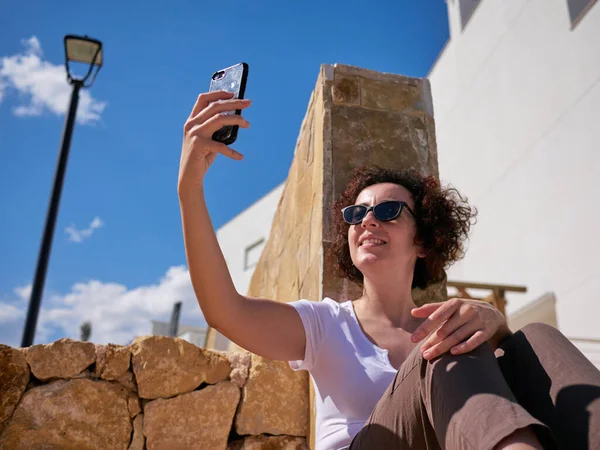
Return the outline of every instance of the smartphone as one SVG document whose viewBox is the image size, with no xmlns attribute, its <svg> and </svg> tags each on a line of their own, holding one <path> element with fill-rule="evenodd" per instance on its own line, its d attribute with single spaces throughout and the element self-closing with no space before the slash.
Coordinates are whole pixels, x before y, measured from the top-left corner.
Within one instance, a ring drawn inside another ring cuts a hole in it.
<svg viewBox="0 0 600 450">
<path fill-rule="evenodd" d="M 247 63 L 242 62 L 233 66 L 217 71 L 212 75 L 210 85 L 210 91 L 217 91 L 222 90 L 234 93 L 234 99 L 243 99 L 244 97 L 249 68 Z M 226 145 L 230 145 L 236 141 L 239 128 L 237 125 L 233 126 L 229 125 L 223 127 L 215 132 L 211 138 L 215 141 L 220 142 Z M 226 114 L 241 114 L 241 110 L 228 111 Z"/>
</svg>

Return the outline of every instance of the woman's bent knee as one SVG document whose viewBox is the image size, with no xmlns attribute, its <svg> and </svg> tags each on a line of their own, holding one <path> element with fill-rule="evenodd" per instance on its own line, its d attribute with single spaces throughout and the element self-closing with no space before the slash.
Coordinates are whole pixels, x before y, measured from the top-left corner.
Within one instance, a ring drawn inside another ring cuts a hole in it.
<svg viewBox="0 0 600 450">
<path fill-rule="evenodd" d="M 530 323 L 521 328 L 521 332 L 522 331 L 527 334 L 529 332 L 552 335 L 558 335 L 562 336 L 562 333 L 556 328 L 548 324 L 540 322 L 533 322 L 535 323 Z"/>
<path fill-rule="evenodd" d="M 535 341 L 540 339 L 544 339 L 544 341 L 550 340 L 555 341 L 570 342 L 558 329 L 548 324 L 544 323 L 537 322 L 525 325 L 520 331 L 525 335 L 528 341 Z"/>
</svg>

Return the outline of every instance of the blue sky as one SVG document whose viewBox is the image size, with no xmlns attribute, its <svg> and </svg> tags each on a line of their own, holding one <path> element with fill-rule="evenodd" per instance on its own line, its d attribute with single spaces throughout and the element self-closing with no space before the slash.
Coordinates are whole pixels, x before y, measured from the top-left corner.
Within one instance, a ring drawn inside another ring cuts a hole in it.
<svg viewBox="0 0 600 450">
<path fill-rule="evenodd" d="M 30 285 L 33 277 L 70 90 L 64 76 L 62 39 L 65 34 L 85 34 L 104 41 L 105 63 L 92 88 L 81 99 L 59 213 L 35 343 L 46 343 L 62 337 L 78 338 L 81 321 L 93 321 L 92 341 L 126 343 L 134 336 L 150 332 L 150 319 L 168 320 L 173 302 L 184 301 L 181 323 L 202 324 L 202 317 L 193 295 L 186 267 L 176 189 L 182 127 L 198 93 L 206 91 L 212 72 L 244 60 L 251 66 L 246 96 L 254 102 L 245 115 L 253 127 L 242 131 L 233 147 L 246 156 L 242 163 L 219 157 L 206 178 L 206 197 L 214 226 L 218 228 L 286 179 L 299 129 L 321 63 L 343 63 L 380 71 L 424 77 L 448 38 L 446 5 L 443 0 L 402 0 L 373 2 L 343 1 L 320 2 L 309 0 L 283 7 L 281 2 L 228 2 L 226 9 L 221 2 L 170 2 L 168 8 L 149 2 L 78 2 L 10 2 L 4 5 L 0 30 L 0 206 L 3 212 L 0 239 L 0 344 L 20 345 Z"/>
</svg>

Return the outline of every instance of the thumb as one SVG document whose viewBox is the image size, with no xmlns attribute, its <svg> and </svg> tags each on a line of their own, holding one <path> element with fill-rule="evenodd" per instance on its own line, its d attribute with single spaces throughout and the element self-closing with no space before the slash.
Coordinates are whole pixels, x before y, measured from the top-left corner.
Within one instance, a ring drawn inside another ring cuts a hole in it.
<svg viewBox="0 0 600 450">
<path fill-rule="evenodd" d="M 412 308 L 411 313 L 414 317 L 425 318 L 432 314 L 436 310 L 443 305 L 443 302 L 438 303 L 429 303 L 417 308 Z"/>
</svg>

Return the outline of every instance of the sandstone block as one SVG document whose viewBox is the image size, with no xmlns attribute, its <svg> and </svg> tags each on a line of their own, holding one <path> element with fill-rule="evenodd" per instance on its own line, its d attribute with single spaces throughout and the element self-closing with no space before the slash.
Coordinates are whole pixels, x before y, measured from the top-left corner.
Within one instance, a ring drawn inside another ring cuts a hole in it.
<svg viewBox="0 0 600 450">
<path fill-rule="evenodd" d="M 136 416 L 133 422 L 133 435 L 128 450 L 144 450 L 145 444 L 145 438 L 143 432 L 143 415 L 141 414 Z"/>
<path fill-rule="evenodd" d="M 132 372 L 131 371 L 127 371 L 121 376 L 117 379 L 114 381 L 116 381 L 124 387 L 129 390 L 137 393 L 137 386 L 135 378 Z"/>
<path fill-rule="evenodd" d="M 229 381 L 225 381 L 215 385 L 170 399 L 160 399 L 154 400 L 147 404 L 144 410 L 143 430 L 146 437 L 146 445 L 148 450 L 166 449 L 225 450 L 233 419 L 239 401 L 240 390 Z"/>
<path fill-rule="evenodd" d="M 129 414 L 131 418 L 135 418 L 141 411 L 140 401 L 139 398 L 132 396 L 128 396 L 127 400 L 128 404 L 128 408 Z"/>
<path fill-rule="evenodd" d="M 390 80 L 385 77 L 381 79 L 373 79 L 369 77 L 362 77 L 361 103 L 364 108 L 399 111 L 409 114 L 414 114 L 424 109 L 422 92 L 419 85 L 420 80 L 405 78 L 401 80 L 394 79 Z"/>
<path fill-rule="evenodd" d="M 242 388 L 245 384 L 247 380 L 249 372 L 251 361 L 251 354 L 247 352 L 228 352 L 225 354 L 232 368 L 230 375 L 231 382 L 239 388 Z"/>
<path fill-rule="evenodd" d="M 86 369 L 95 362 L 96 357 L 95 346 L 93 343 L 75 341 L 68 338 L 63 338 L 50 344 L 42 345 L 34 345 L 26 350 L 26 357 L 34 376 L 40 380 L 45 381 L 55 378 L 62 378 L 64 379 L 73 378 L 79 375 Z"/>
<path fill-rule="evenodd" d="M 214 384 L 227 379 L 232 368 L 224 355 L 204 349 L 201 349 L 183 339 L 160 336 L 138 337 L 131 345 L 133 371 L 137 381 L 139 397 L 148 399 L 167 398 L 193 391 L 202 383 Z"/>
<path fill-rule="evenodd" d="M 0 449 L 23 450 L 47 448 L 52 449 L 127 449 L 130 443 L 132 428 L 125 396 L 105 381 L 95 381 L 87 379 L 59 380 L 32 389 L 24 395 L 7 427 L 0 438 Z"/>
<path fill-rule="evenodd" d="M 106 345 L 96 345 L 96 372 L 99 377 L 105 380 L 117 380 L 127 372 L 130 365 L 131 355 L 129 347 L 112 344 Z"/>
<path fill-rule="evenodd" d="M 334 82 L 332 88 L 332 97 L 334 102 L 338 104 L 355 105 L 360 105 L 361 99 L 360 78 L 356 76 L 347 76 L 335 75 Z"/>
<path fill-rule="evenodd" d="M 309 424 L 308 379 L 306 372 L 293 372 L 285 362 L 268 360 L 252 354 L 252 362 L 249 377 L 242 392 L 242 398 L 236 418 L 236 432 L 240 435 L 257 435 L 264 434 L 306 436 L 308 432 Z"/>
<path fill-rule="evenodd" d="M 372 164 L 390 168 L 414 168 L 425 173 L 431 173 L 431 160 L 437 156 L 437 150 L 429 146 L 429 137 L 434 131 L 424 117 L 407 115 L 394 111 L 383 111 L 337 105 L 331 112 L 332 127 L 331 134 L 335 151 L 332 157 L 336 172 L 336 177 L 332 180 L 336 196 L 344 191 L 354 169 L 363 164 Z"/>
<path fill-rule="evenodd" d="M 7 421 L 12 415 L 16 407 L 24 393 L 29 382 L 30 372 L 26 359 L 22 351 L 0 344 L 0 434 Z"/>
<path fill-rule="evenodd" d="M 228 445 L 227 450 L 309 450 L 305 438 L 288 436 L 250 436 L 246 438 L 233 442 Z"/>
</svg>

